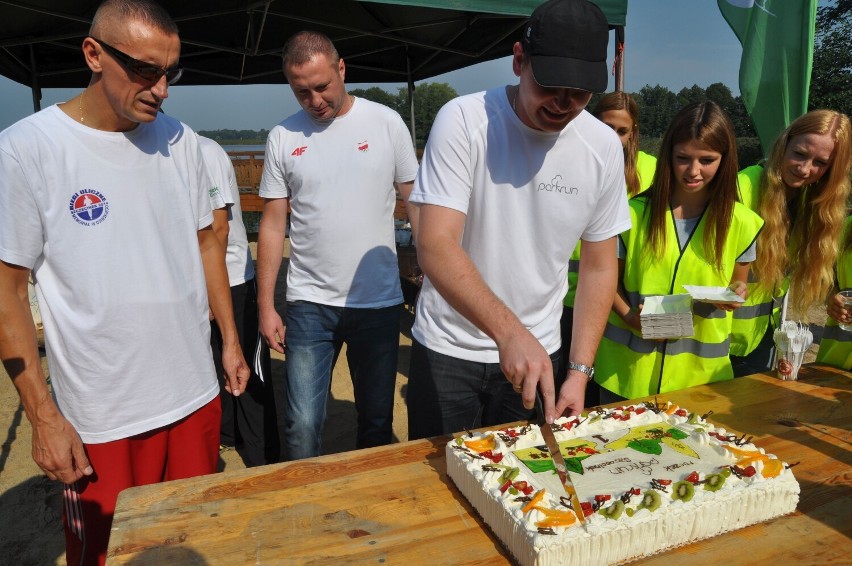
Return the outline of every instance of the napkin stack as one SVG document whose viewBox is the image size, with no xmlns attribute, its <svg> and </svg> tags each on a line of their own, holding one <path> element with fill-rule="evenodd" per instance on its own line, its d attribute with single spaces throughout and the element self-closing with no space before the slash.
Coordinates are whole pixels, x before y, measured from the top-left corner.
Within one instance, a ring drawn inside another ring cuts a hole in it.
<svg viewBox="0 0 852 566">
<path fill-rule="evenodd" d="M 661 339 L 690 337 L 694 335 L 692 305 L 692 297 L 686 293 L 676 295 L 646 296 L 640 319 L 643 339 Z"/>
</svg>

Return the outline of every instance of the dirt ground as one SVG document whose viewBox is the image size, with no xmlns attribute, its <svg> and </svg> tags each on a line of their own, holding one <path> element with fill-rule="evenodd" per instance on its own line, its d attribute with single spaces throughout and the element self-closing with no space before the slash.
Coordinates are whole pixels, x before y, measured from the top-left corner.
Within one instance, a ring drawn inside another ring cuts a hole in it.
<svg viewBox="0 0 852 566">
<path fill-rule="evenodd" d="M 13 566 L 65 564 L 61 516 L 62 502 L 60 485 L 46 478 L 31 459 L 31 430 L 11 381 L 0 366 L 0 433 L 5 432 L 0 449 L 0 548 L 0 566 Z M 351 382 L 343 353 L 333 375 L 327 422 L 335 424 L 326 427 L 323 437 L 324 453 L 349 451 L 355 449 L 354 426 L 356 419 Z M 411 345 L 410 329 L 413 317 L 408 306 L 400 321 L 400 349 L 394 409 L 394 433 L 396 441 L 407 441 L 407 412 L 404 400 Z M 220 470 L 240 469 L 243 465 L 238 454 L 231 450 L 221 453 Z M 825 319 L 824 309 L 816 309 L 810 313 L 815 334 L 821 335 L 821 326 Z M 285 269 L 283 265 L 276 293 L 276 305 L 283 305 Z M 274 353 L 272 371 L 283 372 L 283 357 Z M 804 361 L 813 361 L 816 349 L 815 345 Z M 284 255 L 289 258 L 289 240 Z"/>
</svg>

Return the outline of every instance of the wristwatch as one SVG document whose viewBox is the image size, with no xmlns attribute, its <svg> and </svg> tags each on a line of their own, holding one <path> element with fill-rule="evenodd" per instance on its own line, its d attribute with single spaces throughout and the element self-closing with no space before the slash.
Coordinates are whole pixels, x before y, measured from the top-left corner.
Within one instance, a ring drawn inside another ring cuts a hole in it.
<svg viewBox="0 0 852 566">
<path fill-rule="evenodd" d="M 587 366 L 583 364 L 578 363 L 569 361 L 568 366 L 569 370 L 575 370 L 583 373 L 587 375 L 589 381 L 591 381 L 594 377 L 595 372 L 594 367 Z"/>
</svg>

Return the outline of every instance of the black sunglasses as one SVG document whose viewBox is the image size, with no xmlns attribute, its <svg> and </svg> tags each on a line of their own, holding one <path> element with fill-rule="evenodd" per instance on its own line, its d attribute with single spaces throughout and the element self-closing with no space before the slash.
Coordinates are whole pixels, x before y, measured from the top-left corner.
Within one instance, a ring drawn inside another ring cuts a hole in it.
<svg viewBox="0 0 852 566">
<path fill-rule="evenodd" d="M 138 60 L 109 45 L 103 41 L 94 37 L 90 37 L 127 69 L 141 78 L 152 83 L 159 81 L 161 77 L 165 76 L 168 84 L 171 85 L 177 82 L 183 74 L 183 67 L 179 64 L 167 69 L 162 68 L 155 65 Z"/>
</svg>

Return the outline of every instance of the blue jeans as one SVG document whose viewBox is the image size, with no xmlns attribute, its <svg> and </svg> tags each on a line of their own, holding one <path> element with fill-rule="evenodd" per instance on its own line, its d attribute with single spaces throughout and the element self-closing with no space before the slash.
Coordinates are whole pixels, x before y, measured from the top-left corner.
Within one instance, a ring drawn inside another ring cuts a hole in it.
<svg viewBox="0 0 852 566">
<path fill-rule="evenodd" d="M 409 440 L 449 434 L 473 428 L 488 427 L 521 420 L 535 419 L 535 411 L 524 408 L 522 399 L 502 372 L 499 363 L 482 363 L 463 360 L 436 352 L 413 340 L 407 393 L 406 397 L 408 412 Z M 560 352 L 550 355 L 555 376 L 558 369 Z"/>
<path fill-rule="evenodd" d="M 321 454 L 321 439 L 333 366 L 343 344 L 347 344 L 347 359 L 353 385 L 357 419 L 357 448 L 363 448 L 392 443 L 393 403 L 397 369 L 400 305 L 375 309 L 328 306 L 304 301 L 287 302 L 285 343 L 286 347 L 287 403 L 284 415 L 285 433 L 284 437 L 285 459 L 292 460 L 316 456 Z"/>
</svg>

